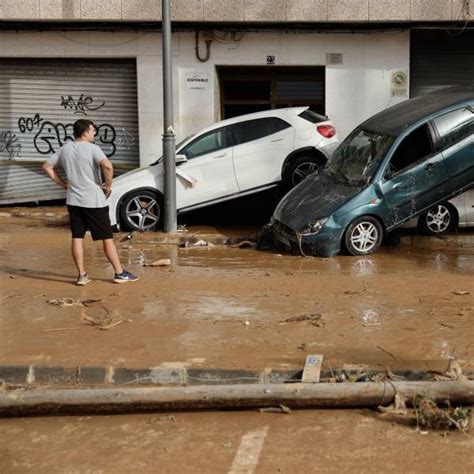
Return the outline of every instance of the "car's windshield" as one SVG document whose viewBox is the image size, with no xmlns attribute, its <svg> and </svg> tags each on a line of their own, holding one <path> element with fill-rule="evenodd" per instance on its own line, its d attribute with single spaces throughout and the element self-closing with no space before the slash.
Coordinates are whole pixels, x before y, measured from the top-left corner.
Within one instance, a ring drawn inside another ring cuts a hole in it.
<svg viewBox="0 0 474 474">
<path fill-rule="evenodd" d="M 326 172 L 339 178 L 345 181 L 349 184 L 356 185 L 367 183 L 380 163 L 390 145 L 394 142 L 394 137 L 365 130 L 358 128 L 341 143 L 326 167 Z"/>
<path fill-rule="evenodd" d="M 184 143 L 188 141 L 193 137 L 194 137 L 194 134 L 191 134 L 184 139 L 179 142 L 176 146 L 175 149 L 178 150 Z M 153 166 L 157 164 L 161 161 L 163 157 L 161 155 L 156 161 L 150 164 L 150 166 Z"/>
</svg>

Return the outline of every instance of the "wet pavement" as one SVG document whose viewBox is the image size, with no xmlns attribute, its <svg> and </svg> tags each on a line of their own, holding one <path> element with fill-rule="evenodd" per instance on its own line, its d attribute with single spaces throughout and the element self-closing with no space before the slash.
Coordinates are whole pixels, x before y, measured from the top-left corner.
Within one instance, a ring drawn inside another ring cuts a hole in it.
<svg viewBox="0 0 474 474">
<path fill-rule="evenodd" d="M 380 473 L 419 472 L 436 474 L 449 472 L 470 473 L 474 471 L 474 437 L 472 433 L 419 433 L 411 426 L 395 424 L 382 415 L 366 410 L 305 410 L 284 414 L 249 412 L 203 413 L 162 413 L 142 415 L 97 416 L 0 419 L 0 473 L 134 473 L 138 472 L 181 473 L 310 473 L 314 472 L 335 473 Z M 260 433 L 261 449 L 256 453 L 251 449 L 255 444 L 245 446 L 243 440 Z M 255 461 L 255 470 L 247 468 Z"/>
<path fill-rule="evenodd" d="M 101 365 L 140 367 L 181 364 L 191 367 L 248 368 L 301 368 L 308 353 L 324 354 L 323 371 L 353 363 L 378 368 L 445 369 L 449 359 L 456 356 L 465 370 L 474 369 L 474 235 L 467 232 L 441 239 L 404 235 L 398 247 L 385 247 L 373 256 L 362 258 L 343 256 L 324 259 L 226 247 L 188 248 L 157 244 L 156 233 L 140 234 L 120 242 L 127 234 L 119 234 L 116 239 L 122 261 L 142 279 L 133 284 L 115 285 L 111 282 L 112 273 L 99 245 L 86 240 L 85 255 L 93 282 L 85 287 L 74 286 L 75 274 L 69 253 L 69 231 L 57 214 L 14 217 L 0 214 L 0 364 Z M 285 414 L 246 412 L 164 413 L 116 416 L 44 417 L 0 419 L 0 472 L 12 473 L 205 472 L 432 472 L 473 472 L 474 434 L 417 431 L 413 425 L 395 423 L 381 414 L 367 410 L 303 410 Z M 237 235 L 242 231 L 230 226 L 197 228 L 189 221 L 190 232 Z M 87 306 L 58 306 L 50 303 L 65 298 L 81 301 L 100 300 Z M 170 267 L 144 267 L 143 263 L 170 257 Z M 317 316 L 317 324 L 285 321 L 301 315 Z M 105 330 L 91 321 L 119 323 Z M 255 467 L 243 471 L 253 459 Z"/>
<path fill-rule="evenodd" d="M 120 255 L 130 270 L 142 278 L 137 283 L 122 285 L 111 284 L 112 272 L 102 253 L 100 245 L 87 240 L 85 254 L 89 273 L 94 281 L 86 287 L 74 286 L 75 275 L 69 253 L 69 230 L 63 225 L 46 219 L 1 218 L 0 263 L 1 273 L 0 364 L 92 365 L 97 364 L 136 367 L 156 366 L 172 362 L 193 366 L 230 368 L 301 367 L 308 352 L 324 354 L 324 370 L 350 363 L 381 367 L 422 369 L 444 367 L 450 357 L 457 357 L 464 368 L 474 368 L 474 235 L 465 233 L 442 239 L 406 235 L 399 246 L 382 248 L 377 254 L 362 258 L 340 256 L 330 259 L 308 258 L 287 254 L 216 246 L 208 248 L 182 248 L 154 243 L 155 233 L 137 234 L 132 239 L 120 242 L 124 234 L 116 236 Z M 56 306 L 47 302 L 64 298 L 101 301 L 89 306 Z M 290 317 L 320 314 L 320 324 L 314 325 L 309 322 L 284 322 Z M 143 263 L 170 257 L 171 267 L 144 267 Z M 122 322 L 102 331 L 93 321 Z"/>
</svg>

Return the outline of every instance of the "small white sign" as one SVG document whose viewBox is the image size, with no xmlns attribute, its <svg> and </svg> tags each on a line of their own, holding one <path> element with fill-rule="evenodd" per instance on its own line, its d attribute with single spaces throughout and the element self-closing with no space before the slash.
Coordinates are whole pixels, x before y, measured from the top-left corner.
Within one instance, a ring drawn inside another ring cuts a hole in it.
<svg viewBox="0 0 474 474">
<path fill-rule="evenodd" d="M 191 73 L 186 73 L 185 77 L 186 87 L 187 90 L 209 90 L 209 86 L 210 80 L 208 73 L 194 72 L 189 72 Z"/>
<path fill-rule="evenodd" d="M 408 96 L 408 75 L 406 71 L 400 70 L 396 70 L 391 73 L 391 97 L 402 96 Z"/>
</svg>

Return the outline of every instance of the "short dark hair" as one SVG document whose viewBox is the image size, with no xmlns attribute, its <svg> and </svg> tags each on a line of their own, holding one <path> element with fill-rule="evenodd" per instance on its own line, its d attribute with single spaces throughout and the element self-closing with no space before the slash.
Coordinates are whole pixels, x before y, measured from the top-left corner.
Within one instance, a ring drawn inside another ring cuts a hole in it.
<svg viewBox="0 0 474 474">
<path fill-rule="evenodd" d="M 79 119 L 74 123 L 73 128 L 75 138 L 81 138 L 84 133 L 88 130 L 91 125 L 95 128 L 96 128 L 95 124 L 91 121 L 86 119 Z"/>
</svg>

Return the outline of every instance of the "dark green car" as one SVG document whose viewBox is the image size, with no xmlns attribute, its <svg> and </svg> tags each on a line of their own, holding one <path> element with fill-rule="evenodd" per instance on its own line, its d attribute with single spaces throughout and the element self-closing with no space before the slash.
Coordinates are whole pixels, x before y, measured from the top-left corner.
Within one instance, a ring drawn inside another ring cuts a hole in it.
<svg viewBox="0 0 474 474">
<path fill-rule="evenodd" d="M 323 171 L 316 175 L 311 175 L 286 195 L 276 208 L 272 220 L 275 239 L 278 243 L 304 254 L 333 256 L 344 250 L 353 255 L 367 255 L 377 250 L 386 234 L 441 201 L 447 200 L 471 188 L 474 182 L 474 86 L 456 86 L 443 89 L 401 103 L 379 113 L 358 126 L 339 146 Z"/>
</svg>

